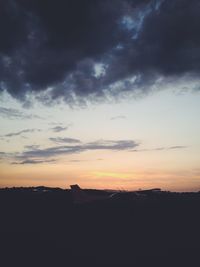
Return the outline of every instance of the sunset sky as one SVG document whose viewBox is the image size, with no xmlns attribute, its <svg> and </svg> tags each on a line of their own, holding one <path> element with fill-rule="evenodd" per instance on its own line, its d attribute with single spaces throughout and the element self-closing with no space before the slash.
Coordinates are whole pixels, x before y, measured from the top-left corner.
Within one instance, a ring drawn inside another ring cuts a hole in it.
<svg viewBox="0 0 200 267">
<path fill-rule="evenodd" d="M 165 190 L 180 191 L 200 191 L 200 185 L 200 62 L 200 3 L 196 0 L 176 0 L 172 1 L 162 0 L 95 0 L 91 1 L 73 0 L 42 1 L 36 0 L 7 0 L 0 3 L 0 126 L 0 187 L 27 186 L 36 186 L 41 185 L 66 188 L 77 183 L 84 188 L 96 188 L 130 190 L 158 187 Z"/>
</svg>

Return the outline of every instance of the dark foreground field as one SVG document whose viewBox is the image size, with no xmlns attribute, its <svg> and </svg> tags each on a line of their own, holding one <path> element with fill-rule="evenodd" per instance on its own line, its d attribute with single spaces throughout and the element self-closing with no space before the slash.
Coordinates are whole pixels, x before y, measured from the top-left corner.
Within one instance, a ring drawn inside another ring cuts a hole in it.
<svg viewBox="0 0 200 267">
<path fill-rule="evenodd" d="M 50 189 L 42 188 L 10 189 L 0 190 L 0 266 L 4 267 L 9 266 L 15 267 L 66 266 L 159 266 L 200 266 L 199 260 L 200 256 L 200 193 L 189 193 L 181 194 L 162 192 L 151 192 L 145 195 L 137 197 L 131 194 L 122 194 L 110 199 L 84 204 L 73 204 L 70 190 Z M 106 192 L 86 191 L 90 194 L 107 194 Z"/>
</svg>

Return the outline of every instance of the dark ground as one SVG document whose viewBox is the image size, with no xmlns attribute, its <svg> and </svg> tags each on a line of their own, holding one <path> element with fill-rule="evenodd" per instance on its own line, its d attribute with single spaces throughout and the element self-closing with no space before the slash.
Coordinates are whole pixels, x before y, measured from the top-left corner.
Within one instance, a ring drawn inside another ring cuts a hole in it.
<svg viewBox="0 0 200 267">
<path fill-rule="evenodd" d="M 10 266 L 14 267 L 67 266 L 159 266 L 200 266 L 200 193 L 173 193 L 165 192 L 148 194 L 144 197 L 136 197 L 130 193 L 123 193 L 115 198 L 86 204 L 73 204 L 70 191 L 58 189 L 40 188 L 0 189 L 0 266 L 5 267 Z M 99 194 L 106 194 L 106 192 L 95 192 Z M 86 191 L 91 194 L 96 191 Z"/>
</svg>

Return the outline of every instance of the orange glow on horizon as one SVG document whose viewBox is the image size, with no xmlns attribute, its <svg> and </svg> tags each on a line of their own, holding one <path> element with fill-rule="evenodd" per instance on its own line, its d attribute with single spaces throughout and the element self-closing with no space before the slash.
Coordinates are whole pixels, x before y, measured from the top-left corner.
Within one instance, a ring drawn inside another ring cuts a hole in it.
<svg viewBox="0 0 200 267">
<path fill-rule="evenodd" d="M 66 168 L 66 166 L 62 164 L 51 164 L 53 165 L 29 166 L 30 167 L 22 166 L 13 166 L 13 168 L 9 168 L 8 165 L 4 165 L 1 169 L 0 181 L 0 187 L 20 187 L 39 186 L 43 185 L 43 186 L 67 188 L 72 184 L 78 184 L 84 188 L 108 189 L 121 190 L 133 190 L 153 188 L 158 187 L 164 190 L 179 191 L 200 191 L 200 176 L 199 172 L 194 173 L 163 170 L 156 169 L 138 170 L 127 172 L 115 170 L 109 170 L 106 167 L 104 171 L 94 170 L 92 171 L 88 168 L 84 167 L 84 169 L 80 168 L 74 168 L 73 166 Z"/>
</svg>

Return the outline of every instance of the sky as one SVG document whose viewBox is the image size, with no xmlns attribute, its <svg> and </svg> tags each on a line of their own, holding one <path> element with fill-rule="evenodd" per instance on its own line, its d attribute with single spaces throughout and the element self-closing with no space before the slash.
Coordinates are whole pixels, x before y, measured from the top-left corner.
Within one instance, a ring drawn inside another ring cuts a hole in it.
<svg viewBox="0 0 200 267">
<path fill-rule="evenodd" d="M 200 126 L 199 122 L 200 108 L 200 15 L 200 1 L 173 0 L 114 0 L 43 0 L 3 0 L 0 4 L 0 126 L 0 187 L 27 186 L 46 186 L 68 188 L 70 184 L 78 184 L 84 188 L 92 188 L 126 190 L 134 190 L 158 187 L 164 190 L 179 191 L 200 191 Z"/>
</svg>

